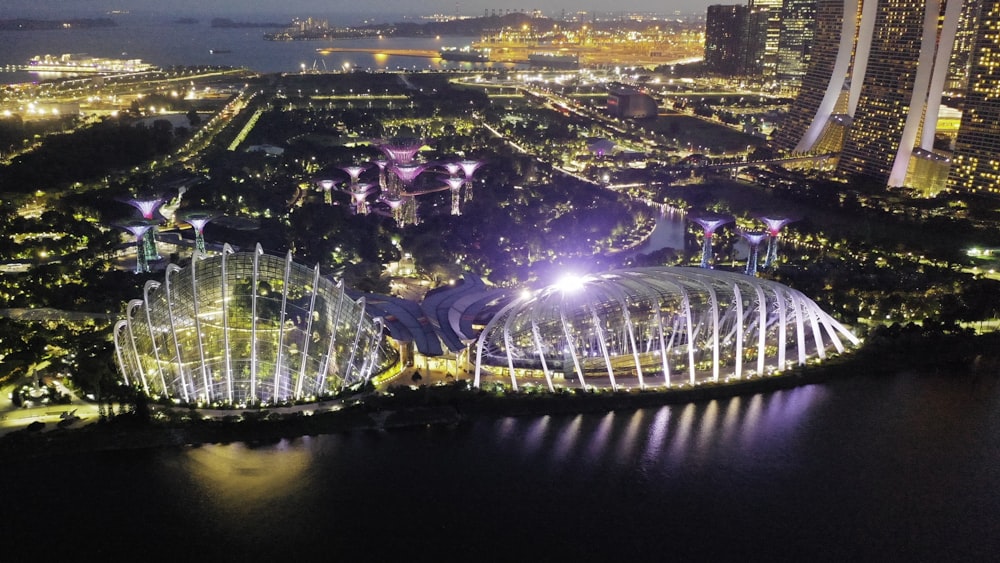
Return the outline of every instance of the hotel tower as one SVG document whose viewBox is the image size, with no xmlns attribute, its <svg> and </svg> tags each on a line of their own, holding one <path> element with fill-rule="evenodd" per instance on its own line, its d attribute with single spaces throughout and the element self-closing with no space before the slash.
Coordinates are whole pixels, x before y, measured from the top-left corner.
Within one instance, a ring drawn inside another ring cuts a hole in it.
<svg viewBox="0 0 1000 563">
<path fill-rule="evenodd" d="M 774 142 L 779 148 L 793 152 L 840 152 L 837 175 L 870 177 L 893 187 L 909 187 L 931 194 L 947 185 L 966 190 L 997 190 L 998 131 L 997 127 L 1000 68 L 998 0 L 954 0 L 817 0 L 815 42 L 800 92 Z M 955 167 L 948 147 L 934 147 L 943 94 L 947 90 L 955 95 L 951 99 L 965 111 L 955 144 Z"/>
</svg>

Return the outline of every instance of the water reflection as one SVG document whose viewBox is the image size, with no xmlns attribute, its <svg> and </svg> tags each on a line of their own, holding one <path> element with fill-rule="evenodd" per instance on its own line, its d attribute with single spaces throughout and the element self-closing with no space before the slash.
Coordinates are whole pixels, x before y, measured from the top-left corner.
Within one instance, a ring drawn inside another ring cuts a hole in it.
<svg viewBox="0 0 1000 563">
<path fill-rule="evenodd" d="M 571 461 L 579 470 L 621 463 L 652 464 L 695 467 L 719 456 L 724 451 L 726 456 L 756 455 L 778 452 L 792 445 L 800 428 L 807 425 L 813 409 L 826 395 L 820 386 L 806 386 L 764 395 L 713 400 L 706 403 L 678 405 L 616 413 L 500 419 L 494 424 L 495 441 L 516 458 L 531 464 L 548 460 L 547 466 L 557 468 Z"/>
</svg>

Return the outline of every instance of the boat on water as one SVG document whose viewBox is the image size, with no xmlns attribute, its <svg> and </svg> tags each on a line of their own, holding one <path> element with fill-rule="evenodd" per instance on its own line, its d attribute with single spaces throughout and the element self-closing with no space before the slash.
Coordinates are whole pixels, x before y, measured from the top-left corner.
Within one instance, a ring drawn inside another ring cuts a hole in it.
<svg viewBox="0 0 1000 563">
<path fill-rule="evenodd" d="M 45 54 L 32 57 L 23 69 L 29 72 L 53 73 L 92 74 L 123 74 L 149 71 L 155 68 L 152 64 L 144 63 L 139 59 L 114 59 L 91 57 L 84 55 L 65 54 L 58 56 Z"/>
<path fill-rule="evenodd" d="M 490 61 L 490 53 L 488 49 L 475 49 L 469 46 L 463 47 L 442 47 L 439 52 L 441 60 L 471 62 L 484 63 Z"/>
<path fill-rule="evenodd" d="M 228 49 L 211 49 L 210 48 L 209 53 L 215 55 L 224 54 L 228 54 L 232 53 L 232 51 Z"/>
</svg>

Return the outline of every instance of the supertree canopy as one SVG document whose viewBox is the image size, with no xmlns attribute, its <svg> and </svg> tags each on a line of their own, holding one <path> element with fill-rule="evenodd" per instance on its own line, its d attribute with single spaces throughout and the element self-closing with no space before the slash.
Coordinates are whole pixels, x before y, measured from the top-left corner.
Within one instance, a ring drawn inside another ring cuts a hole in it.
<svg viewBox="0 0 1000 563">
<path fill-rule="evenodd" d="M 145 273 L 150 271 L 149 266 L 149 260 L 154 257 L 149 254 L 148 246 L 146 243 L 146 236 L 158 223 L 158 221 L 144 218 L 136 218 L 117 223 L 117 226 L 129 232 L 134 237 L 136 248 L 136 265 L 134 269 L 135 273 Z"/>
<path fill-rule="evenodd" d="M 204 210 L 187 210 L 179 213 L 177 218 L 191 225 L 195 232 L 195 251 L 203 254 L 207 253 L 204 238 L 204 229 L 207 224 L 220 215 L 212 211 Z"/>
<path fill-rule="evenodd" d="M 413 161 L 415 156 L 420 150 L 424 143 L 422 139 L 404 137 L 400 137 L 382 141 L 377 144 L 378 148 L 384 153 L 389 160 L 399 164 L 407 164 Z"/>
<path fill-rule="evenodd" d="M 343 389 L 364 382 L 394 361 L 394 353 L 385 346 L 380 322 L 366 314 L 364 298 L 355 300 L 347 296 L 342 285 L 320 275 L 319 265 L 311 269 L 293 262 L 290 252 L 285 258 L 264 254 L 259 244 L 254 252 L 234 252 L 227 244 L 221 254 L 209 257 L 197 254 L 186 268 L 169 264 L 163 283 L 146 282 L 143 298 L 130 301 L 126 318 L 115 324 L 114 337 L 118 366 L 127 384 L 148 396 L 193 405 L 272 405 L 332 395 Z"/>
<path fill-rule="evenodd" d="M 796 221 L 797 219 L 792 217 L 776 215 L 769 215 L 765 216 L 759 216 L 756 218 L 765 224 L 767 228 L 768 238 L 768 242 L 764 267 L 765 269 L 771 267 L 777 259 L 778 241 L 782 229 L 789 223 Z"/>
<path fill-rule="evenodd" d="M 701 268 L 711 268 L 711 260 L 713 252 L 713 248 L 712 241 L 715 231 L 720 227 L 735 220 L 734 216 L 708 212 L 701 212 L 688 215 L 688 219 L 696 223 L 702 227 L 704 231 L 703 238 L 703 245 L 701 263 Z"/>
<path fill-rule="evenodd" d="M 754 232 L 740 230 L 738 231 L 740 235 L 749 245 L 745 274 L 755 276 L 757 273 L 758 252 L 761 242 L 768 236 L 766 232 Z"/>
</svg>

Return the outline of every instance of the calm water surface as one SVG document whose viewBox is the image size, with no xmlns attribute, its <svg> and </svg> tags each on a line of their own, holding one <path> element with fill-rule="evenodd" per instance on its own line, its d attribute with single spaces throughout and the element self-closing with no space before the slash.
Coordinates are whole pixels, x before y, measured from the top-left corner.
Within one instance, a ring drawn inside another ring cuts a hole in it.
<svg viewBox="0 0 1000 563">
<path fill-rule="evenodd" d="M 197 555 L 197 560 L 259 560 L 290 555 L 328 557 L 359 555 L 364 560 L 431 559 L 457 553 L 465 560 L 692 560 L 959 561 L 992 560 L 1000 543 L 1000 390 L 997 378 L 902 376 L 882 379 L 860 378 L 729 400 L 602 414 L 473 420 L 455 427 L 308 437 L 255 449 L 239 443 L 179 449 L 98 453 L 25 462 L 6 459 L 0 471 L 6 518 L 6 555 L 26 557 L 42 544 L 48 557 L 94 553 L 116 560 L 137 554 Z"/>
<path fill-rule="evenodd" d="M 263 35 L 275 29 L 252 28 L 242 29 L 211 28 L 207 17 L 197 24 L 176 24 L 169 18 L 134 17 L 123 16 L 116 19 L 118 27 L 106 28 L 22 32 L 0 32 L 0 66 L 24 64 L 34 55 L 76 53 L 105 58 L 137 58 L 160 67 L 179 65 L 219 65 L 249 68 L 261 72 L 297 72 L 304 66 L 321 70 L 342 70 L 346 64 L 353 68 L 385 69 L 438 70 L 452 68 L 472 68 L 471 63 L 449 62 L 422 57 L 380 55 L 371 53 L 350 52 L 321 55 L 316 50 L 323 47 L 438 50 L 443 46 L 464 46 L 479 38 L 466 37 L 363 39 L 276 42 L 263 40 Z M 22 72 L 0 72 L 0 82 L 7 83 L 35 81 L 39 76 Z M 210 54 L 212 49 L 232 51 L 225 54 Z M 260 17 L 240 21 L 262 21 Z"/>
</svg>

